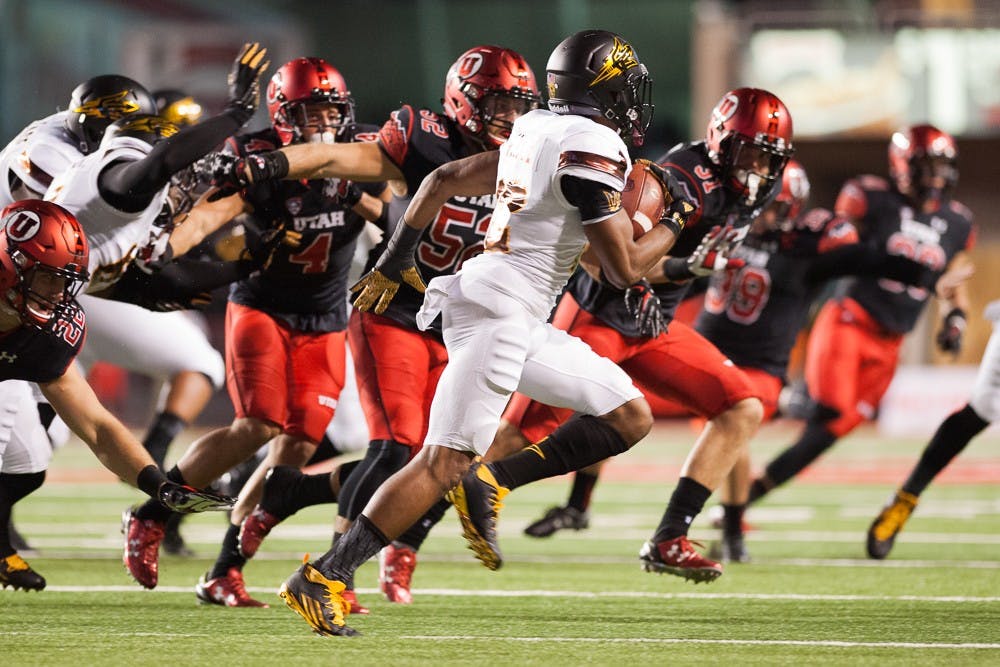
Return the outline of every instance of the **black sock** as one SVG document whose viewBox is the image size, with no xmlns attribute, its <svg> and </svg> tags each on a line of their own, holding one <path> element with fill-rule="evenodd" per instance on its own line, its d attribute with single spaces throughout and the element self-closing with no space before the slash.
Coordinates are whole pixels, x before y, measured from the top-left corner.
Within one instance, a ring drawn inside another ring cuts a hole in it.
<svg viewBox="0 0 1000 667">
<path fill-rule="evenodd" d="M 701 511 L 712 492 L 711 490 L 689 477 L 681 477 L 671 497 L 665 512 L 653 538 L 653 542 L 657 543 L 672 539 L 687 534 L 692 521 Z"/>
<path fill-rule="evenodd" d="M 622 438 L 621 434 L 602 419 L 588 415 L 576 415 L 560 426 L 546 438 L 496 462 L 487 464 L 500 484 L 511 489 L 539 480 L 578 470 L 627 450 L 630 445 Z"/>
<path fill-rule="evenodd" d="M 737 536 L 743 534 L 743 519 L 746 508 L 745 504 L 730 505 L 724 504 L 722 506 L 724 511 L 723 522 L 723 534 L 727 536 Z"/>
<path fill-rule="evenodd" d="M 334 458 L 343 454 L 325 433 L 313 454 L 305 465 L 306 467 Z"/>
<path fill-rule="evenodd" d="M 225 576 L 229 569 L 235 567 L 240 570 L 248 560 L 239 553 L 239 548 L 238 539 L 240 528 L 239 526 L 230 524 L 227 529 L 222 544 L 219 555 L 208 575 L 209 579 Z"/>
<path fill-rule="evenodd" d="M 283 469 L 293 471 L 295 478 L 279 493 L 272 492 L 263 494 L 260 505 L 265 510 L 283 519 L 306 507 L 337 502 L 337 496 L 332 490 L 330 481 L 331 473 L 319 473 L 311 475 L 302 475 L 297 468 L 292 466 L 275 466 L 271 474 L 279 474 Z M 266 486 L 269 480 L 265 480 Z"/>
<path fill-rule="evenodd" d="M 577 471 L 574 477 L 572 487 L 567 506 L 576 509 L 582 513 L 587 511 L 591 502 L 592 493 L 599 478 L 597 475 L 582 471 Z"/>
<path fill-rule="evenodd" d="M 394 541 L 401 543 L 417 552 L 433 527 L 441 520 L 448 509 L 452 505 L 447 500 L 442 499 L 433 506 L 416 522 Z"/>
<path fill-rule="evenodd" d="M 327 577 L 344 582 L 352 582 L 354 571 L 390 542 L 387 538 L 365 515 L 361 514 L 356 519 L 349 530 L 338 540 L 333 548 L 312 564 Z"/>
<path fill-rule="evenodd" d="M 750 488 L 748 500 L 748 504 L 751 504 L 755 502 L 760 498 L 768 493 L 774 486 L 774 484 L 770 482 L 765 473 L 765 475 L 753 481 Z"/>
<path fill-rule="evenodd" d="M 161 522 L 165 522 L 173 512 L 154 498 L 150 498 L 135 510 L 134 515 L 137 519 L 144 520 L 153 520 Z M 187 484 L 177 465 L 174 465 L 166 474 L 167 479 L 181 485 Z"/>
<path fill-rule="evenodd" d="M 42 484 L 46 475 L 45 471 L 24 474 L 0 473 L 0 558 L 5 558 L 17 552 L 11 544 L 9 531 L 11 515 L 13 506 L 20 500 L 39 488 Z"/>
<path fill-rule="evenodd" d="M 814 461 L 836 441 L 837 437 L 828 430 L 825 422 L 817 422 L 809 421 L 800 438 L 769 463 L 766 468 L 766 475 L 773 488 L 779 486 L 795 476 Z"/>
<path fill-rule="evenodd" d="M 904 484 L 901 490 L 918 497 L 931 482 L 967 445 L 972 439 L 988 426 L 990 422 L 983 420 L 968 404 L 965 407 L 951 415 L 943 421 L 924 450 L 917 464 Z"/>
<path fill-rule="evenodd" d="M 186 422 L 175 414 L 165 411 L 158 414 L 143 440 L 144 447 L 159 467 L 163 468 L 166 454 L 170 445 L 177 436 L 186 426 Z"/>
</svg>

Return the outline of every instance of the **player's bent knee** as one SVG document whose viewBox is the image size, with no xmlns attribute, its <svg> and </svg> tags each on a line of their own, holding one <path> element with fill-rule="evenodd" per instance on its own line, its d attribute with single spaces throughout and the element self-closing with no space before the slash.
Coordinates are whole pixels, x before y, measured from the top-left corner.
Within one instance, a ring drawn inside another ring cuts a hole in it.
<svg viewBox="0 0 1000 667">
<path fill-rule="evenodd" d="M 603 417 L 615 428 L 630 447 L 647 435 L 653 426 L 653 418 L 651 409 L 647 401 L 640 396 L 625 403 Z"/>
<path fill-rule="evenodd" d="M 492 443 L 484 457 L 486 461 L 498 460 L 519 451 L 531 443 L 525 436 L 516 425 L 502 419 Z"/>
<path fill-rule="evenodd" d="M 471 466 L 474 457 L 471 452 L 457 450 L 446 446 L 425 446 L 414 460 L 415 464 L 424 468 L 426 473 L 435 481 L 441 491 L 442 495 L 458 485 Z"/>
</svg>

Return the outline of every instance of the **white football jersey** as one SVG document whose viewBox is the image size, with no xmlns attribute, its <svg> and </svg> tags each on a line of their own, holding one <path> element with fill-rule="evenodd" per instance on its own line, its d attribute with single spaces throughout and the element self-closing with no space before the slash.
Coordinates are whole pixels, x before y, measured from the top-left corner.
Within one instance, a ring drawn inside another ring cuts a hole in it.
<svg viewBox="0 0 1000 667">
<path fill-rule="evenodd" d="M 162 235 L 153 224 L 166 201 L 168 187 L 164 187 L 144 210 L 137 212 L 120 211 L 104 200 L 98 190 L 98 176 L 107 165 L 117 161 L 135 161 L 143 159 L 151 149 L 149 145 L 132 137 L 120 136 L 102 144 L 97 150 L 79 160 L 55 179 L 46 194 L 45 199 L 61 205 L 76 216 L 83 227 L 90 243 L 89 270 L 92 278 L 84 291 L 91 293 L 101 291 L 118 280 L 127 267 L 137 256 L 141 250 L 155 244 L 162 249 Z"/>
<path fill-rule="evenodd" d="M 500 148 L 497 187 L 497 201 L 485 241 L 485 253 L 464 263 L 461 274 L 474 275 L 518 299 L 536 315 L 547 316 L 576 266 L 587 242 L 583 226 L 606 218 L 582 221 L 579 210 L 565 199 L 560 186 L 561 176 L 570 175 L 602 183 L 619 192 L 623 189 L 631 164 L 626 145 L 614 130 L 581 116 L 556 114 L 546 110 L 535 110 L 515 120 L 509 140 Z"/>
<path fill-rule="evenodd" d="M 67 112 L 63 111 L 33 122 L 21 131 L 0 153 L 0 207 L 4 207 L 17 200 L 42 198 L 55 177 L 62 173 L 73 164 L 83 157 L 75 140 L 65 127 Z"/>
</svg>

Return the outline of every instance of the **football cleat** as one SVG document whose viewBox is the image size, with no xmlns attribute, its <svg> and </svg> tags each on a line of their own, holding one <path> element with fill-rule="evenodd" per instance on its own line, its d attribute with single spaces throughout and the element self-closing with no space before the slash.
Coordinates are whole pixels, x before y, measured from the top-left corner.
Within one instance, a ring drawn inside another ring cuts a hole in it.
<svg viewBox="0 0 1000 667">
<path fill-rule="evenodd" d="M 194 557 L 195 553 L 187 544 L 179 531 L 179 526 L 184 515 L 178 514 L 172 514 L 166 523 L 164 537 L 162 542 L 163 550 L 168 554 L 187 558 Z"/>
<path fill-rule="evenodd" d="M 310 626 L 316 634 L 332 636 L 352 636 L 359 633 L 346 625 L 344 618 L 348 611 L 348 604 L 341 594 L 345 589 L 344 582 L 328 579 L 309 563 L 305 563 L 283 583 L 278 594 L 285 602 L 287 606 L 302 617 Z"/>
<path fill-rule="evenodd" d="M 643 570 L 649 572 L 674 574 L 696 583 L 713 581 L 722 575 L 723 570 L 720 564 L 701 555 L 693 548 L 692 544 L 702 545 L 688 540 L 687 536 L 680 536 L 673 539 L 657 543 L 646 542 L 641 549 L 639 555 Z"/>
<path fill-rule="evenodd" d="M 410 589 L 412 576 L 417 562 L 417 555 L 415 551 L 407 547 L 390 543 L 379 552 L 379 586 L 388 601 L 403 604 L 412 604 L 412 594 Z"/>
<path fill-rule="evenodd" d="M 280 523 L 281 519 L 265 510 L 258 504 L 244 519 L 241 524 L 238 539 L 238 546 L 240 554 L 246 558 L 253 558 L 257 552 L 263 540 L 276 525 Z"/>
<path fill-rule="evenodd" d="M 498 570 L 502 564 L 502 555 L 498 545 L 497 530 L 498 512 L 503 507 L 502 500 L 511 491 L 498 483 L 489 467 L 480 463 L 475 463 L 462 480 L 447 496 L 457 510 L 468 546 L 482 563 L 490 570 Z"/>
<path fill-rule="evenodd" d="M 225 575 L 211 579 L 207 579 L 207 573 L 201 577 L 195 587 L 196 596 L 201 604 L 212 604 L 229 607 L 270 607 L 266 603 L 253 599 L 246 590 L 242 572 L 237 567 L 231 567 Z"/>
<path fill-rule="evenodd" d="M 874 559 L 883 559 L 887 557 L 893 547 L 896 536 L 900 532 L 918 503 L 919 497 L 899 489 L 871 525 L 867 534 L 867 554 Z"/>
<path fill-rule="evenodd" d="M 351 589 L 346 589 L 340 594 L 346 604 L 345 614 L 366 615 L 370 614 L 370 609 L 364 606 L 358 602 L 355 590 Z"/>
<path fill-rule="evenodd" d="M 41 591 L 46 587 L 46 580 L 29 566 L 19 554 L 15 553 L 0 560 L 0 582 L 5 590 L 10 585 L 16 590 L 34 590 Z"/>
<path fill-rule="evenodd" d="M 543 517 L 529 525 L 524 530 L 525 535 L 538 538 L 548 537 L 560 530 L 571 529 L 577 531 L 589 528 L 589 513 L 567 506 L 565 507 L 553 507 L 548 510 Z"/>
<path fill-rule="evenodd" d="M 165 533 L 165 523 L 154 520 L 141 520 L 134 516 L 132 507 L 123 513 L 123 520 L 122 531 L 125 536 L 123 562 L 127 570 L 135 580 L 147 589 L 153 589 L 157 585 L 158 577 L 158 555 L 159 547 Z"/>
<path fill-rule="evenodd" d="M 708 557 L 714 560 L 724 563 L 728 562 L 743 563 L 747 563 L 751 561 L 750 555 L 745 545 L 744 537 L 741 533 L 740 535 L 725 535 L 719 540 L 711 543 L 708 553 Z"/>
</svg>

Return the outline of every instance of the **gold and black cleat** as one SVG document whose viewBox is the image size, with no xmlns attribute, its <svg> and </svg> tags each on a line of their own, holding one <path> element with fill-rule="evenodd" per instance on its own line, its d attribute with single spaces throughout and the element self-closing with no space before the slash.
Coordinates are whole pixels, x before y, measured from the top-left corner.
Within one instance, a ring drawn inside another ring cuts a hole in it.
<svg viewBox="0 0 1000 667">
<path fill-rule="evenodd" d="M 918 496 L 899 490 L 881 512 L 871 525 L 867 534 L 866 548 L 869 556 L 874 559 L 883 559 L 887 557 L 893 547 L 896 536 L 902 529 L 918 503 Z"/>
<path fill-rule="evenodd" d="M 498 542 L 497 530 L 498 514 L 503 505 L 502 500 L 511 490 L 498 483 L 489 467 L 480 463 L 475 463 L 459 484 L 446 497 L 453 503 L 459 516 L 468 547 L 489 570 L 496 570 L 500 568 L 503 561 Z"/>
<path fill-rule="evenodd" d="M 328 579 L 307 561 L 281 585 L 279 595 L 289 608 L 301 616 L 310 626 L 316 634 L 323 636 L 353 636 L 358 634 L 356 630 L 346 626 L 345 617 L 350 611 L 350 605 L 341 594 L 347 588 L 343 582 Z"/>
<path fill-rule="evenodd" d="M 14 553 L 0 560 L 0 582 L 5 590 L 10 585 L 16 590 L 33 590 L 42 591 L 46 586 L 46 580 L 32 569 L 18 554 Z"/>
</svg>

